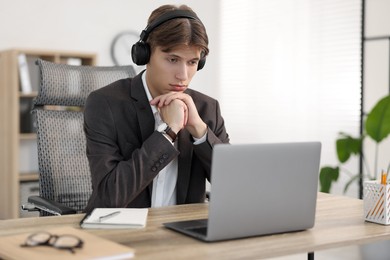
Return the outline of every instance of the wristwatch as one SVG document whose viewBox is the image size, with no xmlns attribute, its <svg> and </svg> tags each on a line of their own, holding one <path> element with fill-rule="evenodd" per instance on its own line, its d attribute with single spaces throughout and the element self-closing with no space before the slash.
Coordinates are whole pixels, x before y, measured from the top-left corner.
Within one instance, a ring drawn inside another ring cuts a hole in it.
<svg viewBox="0 0 390 260">
<path fill-rule="evenodd" d="M 159 132 L 167 134 L 172 140 L 172 142 L 176 142 L 175 141 L 177 137 L 177 134 L 165 123 L 163 123 L 158 126 L 157 131 L 159 131 Z"/>
</svg>

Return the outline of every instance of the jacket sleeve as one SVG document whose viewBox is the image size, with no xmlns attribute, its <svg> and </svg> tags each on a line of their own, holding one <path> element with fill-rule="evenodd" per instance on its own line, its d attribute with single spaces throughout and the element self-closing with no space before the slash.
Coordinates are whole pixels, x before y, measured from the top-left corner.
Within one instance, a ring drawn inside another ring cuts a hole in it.
<svg viewBox="0 0 390 260">
<path fill-rule="evenodd" d="M 208 180 L 210 181 L 211 164 L 212 156 L 212 150 L 214 145 L 224 143 L 229 143 L 230 140 L 225 127 L 224 120 L 221 114 L 220 107 L 218 101 L 212 100 L 215 102 L 210 102 L 207 107 L 199 111 L 202 118 L 208 126 L 207 135 L 207 141 L 203 142 L 204 143 L 198 145 L 194 145 L 194 152 L 201 162 L 203 166 L 206 171 Z"/>
<path fill-rule="evenodd" d="M 86 135 L 87 145 L 87 155 L 91 171 L 93 192 L 91 199 L 94 200 L 94 206 L 105 207 L 126 207 L 141 192 L 150 184 L 161 169 L 162 169 L 179 154 L 175 147 L 160 133 L 155 131 L 142 143 L 137 132 L 138 124 L 127 129 L 126 135 L 131 136 L 126 140 L 131 140 L 130 142 L 122 145 L 127 147 L 126 152 L 118 143 L 118 137 L 117 124 L 107 96 L 92 92 L 89 96 L 87 100 L 84 112 L 84 130 Z"/>
</svg>

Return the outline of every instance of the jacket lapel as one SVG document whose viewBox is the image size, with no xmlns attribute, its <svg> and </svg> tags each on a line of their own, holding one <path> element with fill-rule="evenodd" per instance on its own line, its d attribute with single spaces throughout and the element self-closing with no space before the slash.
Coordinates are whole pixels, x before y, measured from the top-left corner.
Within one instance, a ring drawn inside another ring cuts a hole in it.
<svg viewBox="0 0 390 260">
<path fill-rule="evenodd" d="M 142 73 L 141 73 L 134 77 L 131 83 L 131 88 L 130 92 L 131 98 L 135 100 L 135 107 L 137 115 L 138 121 L 138 125 L 140 130 L 142 141 L 143 143 L 154 131 L 154 126 L 155 122 L 153 114 L 148 100 L 145 91 L 142 81 L 141 77 Z"/>
<path fill-rule="evenodd" d="M 138 120 L 138 126 L 140 130 L 142 142 L 143 143 L 154 131 L 155 120 L 148 100 L 145 91 L 142 80 L 142 72 L 135 77 L 133 79 L 131 83 L 130 95 L 132 99 L 136 101 L 135 104 L 135 108 Z M 150 198 L 152 197 L 152 189 L 153 185 L 151 183 L 148 187 Z"/>
</svg>

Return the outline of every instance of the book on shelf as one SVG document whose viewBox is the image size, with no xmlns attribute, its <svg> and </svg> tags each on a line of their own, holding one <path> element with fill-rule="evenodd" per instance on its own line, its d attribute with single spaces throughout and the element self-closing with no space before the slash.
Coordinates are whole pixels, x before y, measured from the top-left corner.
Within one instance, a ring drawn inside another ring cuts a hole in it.
<svg viewBox="0 0 390 260">
<path fill-rule="evenodd" d="M 20 101 L 20 133 L 35 133 L 36 131 L 36 126 L 33 114 L 31 112 L 33 108 L 33 98 L 21 98 Z"/>
<path fill-rule="evenodd" d="M 39 91 L 40 87 L 40 72 L 39 67 L 36 62 L 40 57 L 36 55 L 27 55 L 27 60 L 28 68 L 30 75 L 30 79 L 32 91 L 36 93 Z"/>
<path fill-rule="evenodd" d="M 79 66 L 83 65 L 83 61 L 82 58 L 74 57 L 61 57 L 59 63 L 64 64 L 76 66 Z"/>
<path fill-rule="evenodd" d="M 67 64 L 69 65 L 80 66 L 82 65 L 82 60 L 81 58 L 69 57 L 67 60 Z"/>
<path fill-rule="evenodd" d="M 91 213 L 86 215 L 80 222 L 80 226 L 83 228 L 106 229 L 114 229 L 137 228 L 142 228 L 146 226 L 148 212 L 148 208 L 95 208 Z"/>
<path fill-rule="evenodd" d="M 26 55 L 24 53 L 20 53 L 18 56 L 19 73 L 20 85 L 20 89 L 22 93 L 27 94 L 31 93 L 32 92 L 32 88 L 31 83 L 29 71 L 27 59 Z"/>
<path fill-rule="evenodd" d="M 98 236 L 92 234 L 86 231 L 71 227 L 60 227 L 42 231 L 58 236 L 65 235 L 73 235 L 80 239 L 83 243 L 81 248 L 75 248 L 73 253 L 68 250 L 60 249 L 50 246 L 43 246 L 21 247 L 20 245 L 24 244 L 27 238 L 31 235 L 38 232 L 33 232 L 0 237 L 0 259 L 38 259 L 42 260 L 47 259 L 55 259 L 57 260 L 68 259 L 129 259 L 135 257 L 135 250 L 132 248 Z"/>
</svg>

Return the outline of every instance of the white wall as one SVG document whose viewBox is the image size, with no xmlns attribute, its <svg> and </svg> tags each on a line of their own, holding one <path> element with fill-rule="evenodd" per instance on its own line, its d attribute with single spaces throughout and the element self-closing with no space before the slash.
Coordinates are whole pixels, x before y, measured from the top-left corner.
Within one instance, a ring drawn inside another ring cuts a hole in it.
<svg viewBox="0 0 390 260">
<path fill-rule="evenodd" d="M 112 65 L 110 54 L 110 44 L 117 33 L 126 30 L 133 30 L 139 32 L 145 28 L 148 17 L 153 10 L 163 4 L 187 4 L 197 13 L 205 25 L 209 35 L 210 45 L 210 54 L 205 67 L 194 79 L 192 87 L 212 96 L 215 96 L 217 84 L 216 73 L 218 61 L 218 17 L 219 1 L 195 0 L 173 0 L 169 1 L 157 0 L 144 0 L 140 1 L 122 0 L 33 0 L 29 1 L 17 0 L 0 0 L 0 50 L 17 48 L 57 50 L 81 51 L 97 53 L 98 57 L 98 65 Z"/>
<path fill-rule="evenodd" d="M 389 13 L 390 9 L 390 0 L 366 0 L 366 36 L 368 37 L 377 36 L 390 35 L 390 17 Z"/>
</svg>

